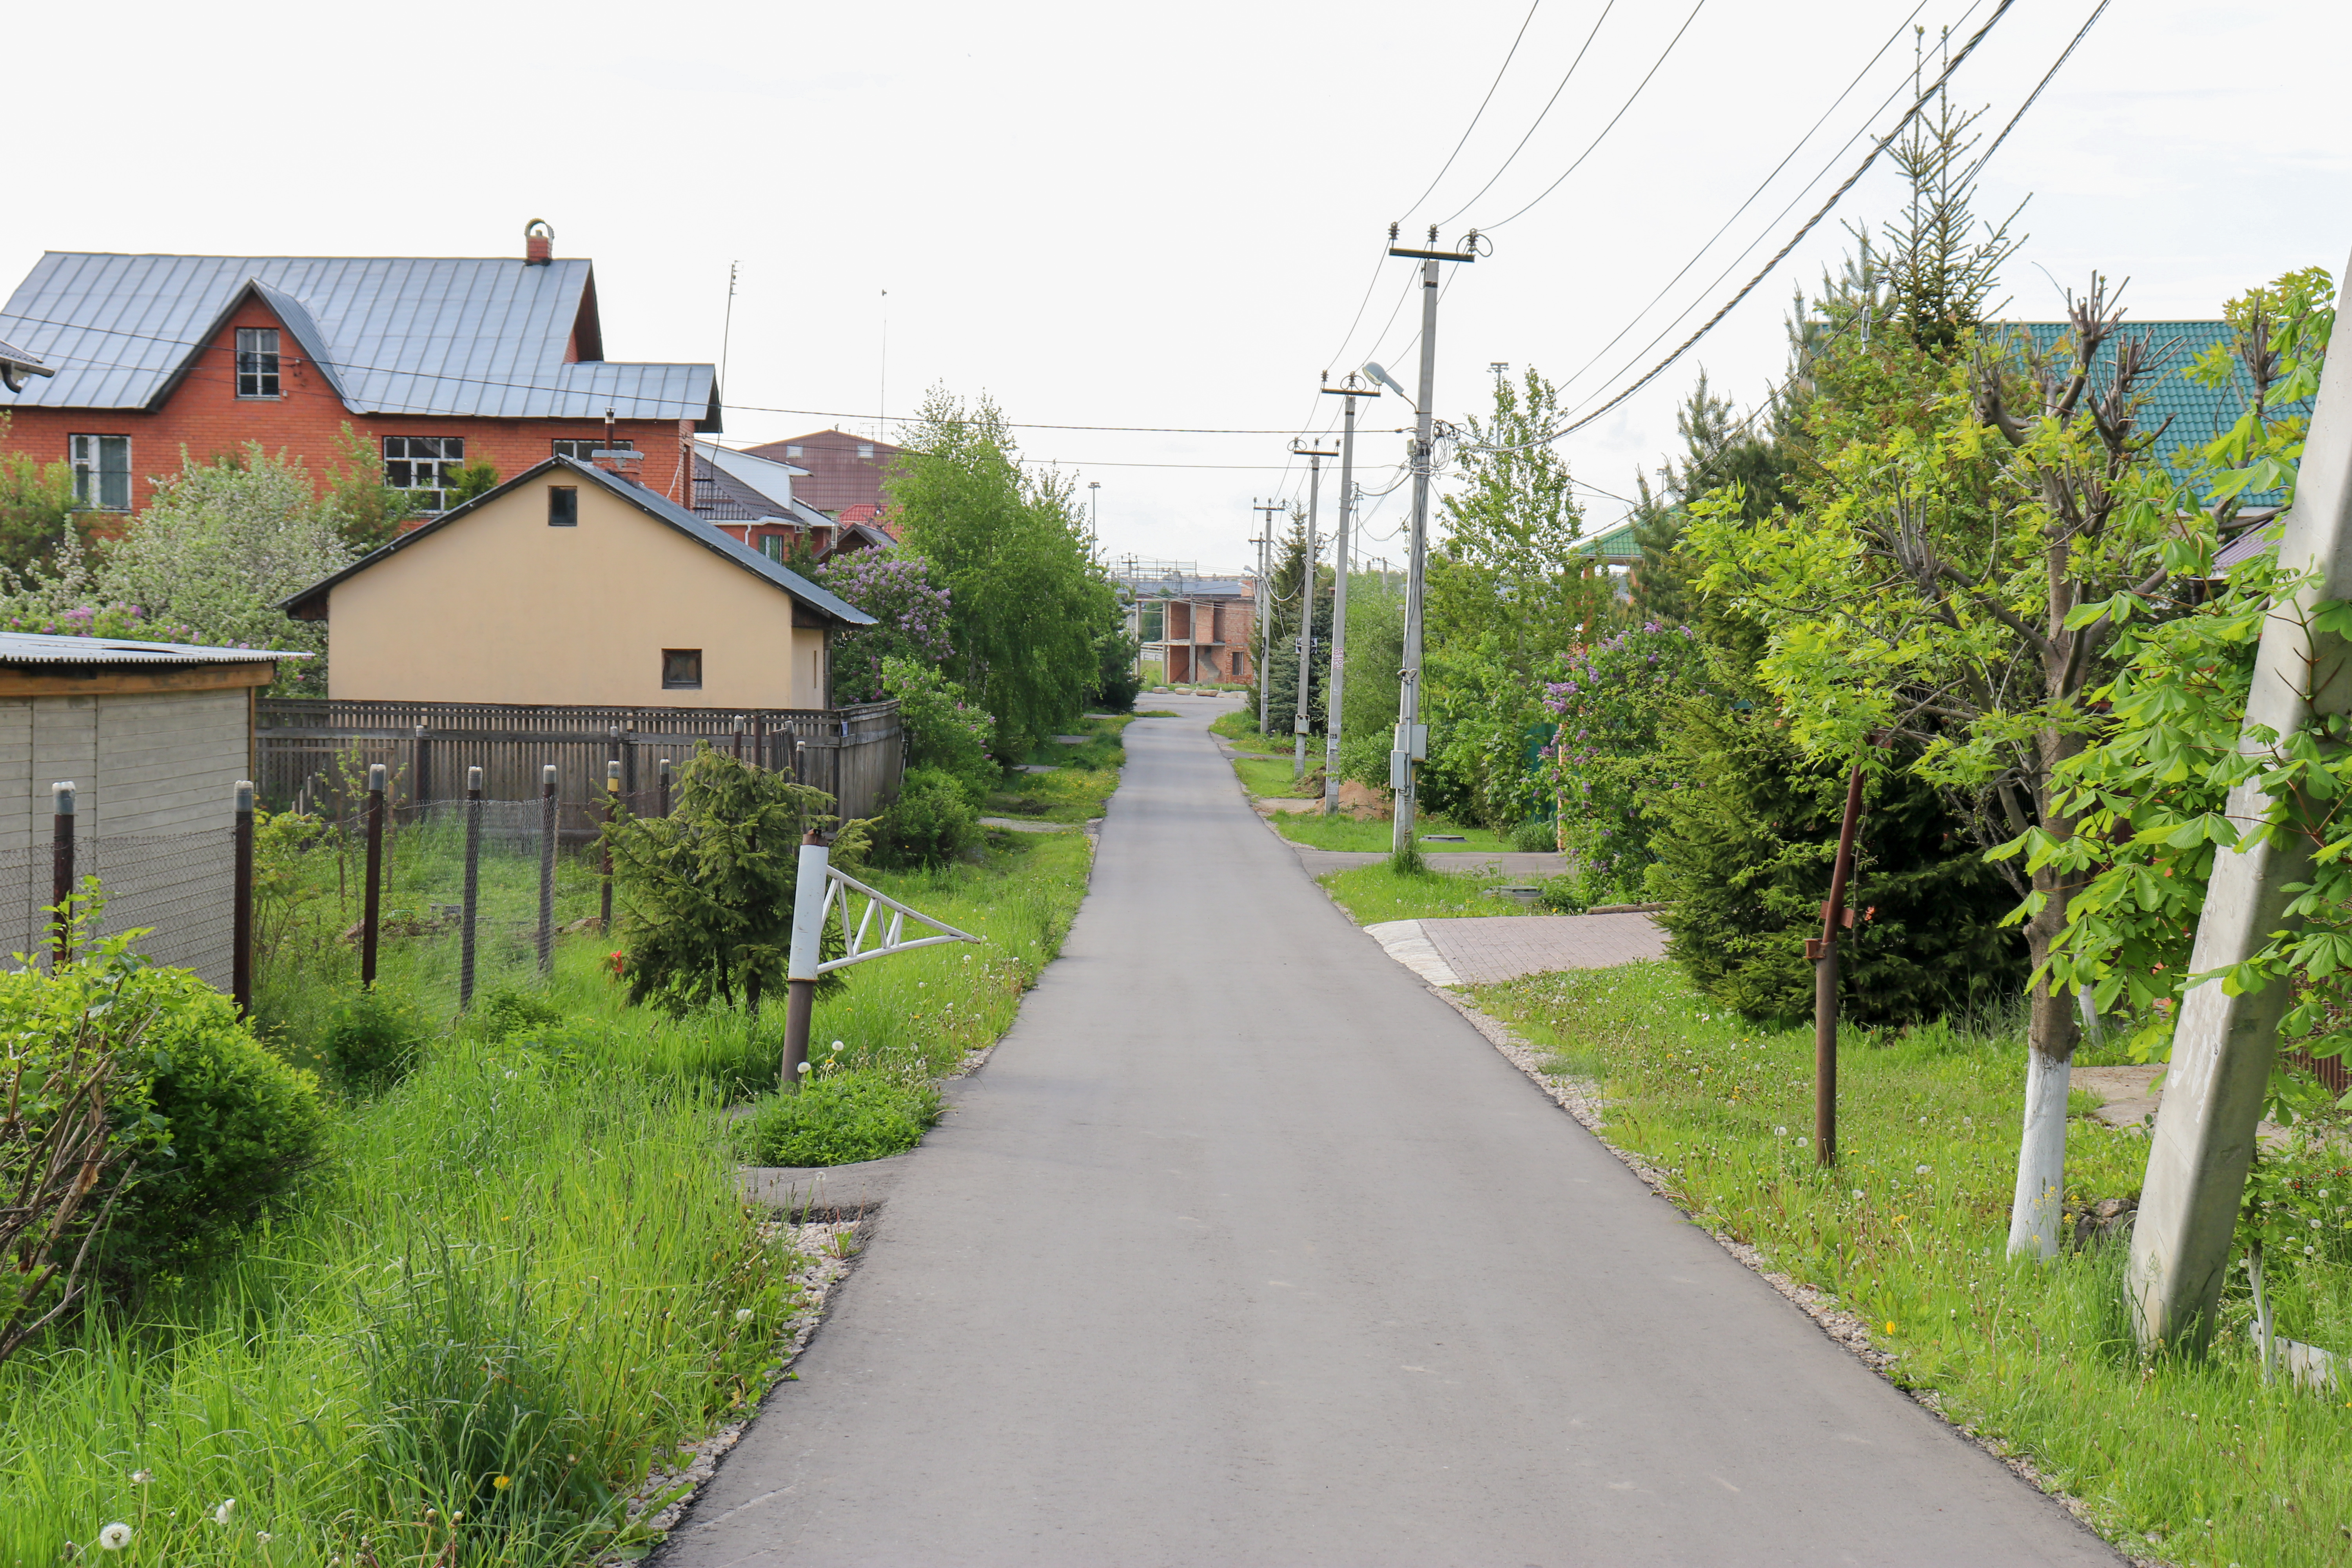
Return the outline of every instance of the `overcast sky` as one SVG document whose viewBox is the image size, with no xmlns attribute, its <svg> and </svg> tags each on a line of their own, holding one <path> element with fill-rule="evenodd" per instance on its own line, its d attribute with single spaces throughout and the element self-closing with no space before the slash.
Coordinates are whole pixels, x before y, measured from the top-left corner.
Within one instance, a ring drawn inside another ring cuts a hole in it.
<svg viewBox="0 0 2352 1568">
<path fill-rule="evenodd" d="M 518 255 L 526 219 L 548 218 L 561 255 L 593 258 L 612 358 L 721 361 L 731 445 L 909 413 L 928 385 L 991 396 L 1028 425 L 1213 428 L 1249 434 L 1024 428 L 1024 452 L 1098 483 L 1107 549 L 1233 568 L 1246 561 L 1254 497 L 1302 493 L 1287 437 L 1337 416 L 1316 378 L 1379 357 L 1411 384 L 1410 262 L 1380 259 L 1387 225 L 1493 229 L 1493 253 L 1450 280 L 1438 331 L 1437 410 L 1453 418 L 1482 407 L 1493 361 L 1568 381 L 1572 405 L 1603 402 L 1715 310 L 1857 163 L 1868 129 L 1891 124 L 1912 64 L 1906 18 L 1965 37 L 1997 0 L 1454 0 L 1454 4 L 865 5 L 506 5 L 414 0 L 401 6 L 117 5 L 101 27 L 74 7 L 36 7 L 11 16 L 11 169 L 0 272 L 20 278 L 42 249 L 315 255 Z M 2294 266 L 2341 268 L 2352 240 L 2345 98 L 2296 84 L 2352 42 L 2351 14 L 2305 3 L 2116 0 L 1986 169 L 1979 210 L 1999 216 L 2030 195 L 2006 285 L 2016 315 L 2046 319 L 2095 268 L 2123 279 L 2141 319 L 2213 317 L 2227 296 Z M 1580 481 L 1622 494 L 1674 444 L 1673 411 L 1699 369 L 1745 402 L 1781 372 L 1787 300 L 1851 243 L 1838 223 L 1891 216 L 1897 188 L 1882 166 L 1710 337 L 1648 388 L 1562 444 Z M 2097 0 L 2019 0 L 1953 80 L 1996 132 L 2049 68 Z M 1387 482 L 1402 453 L 1391 397 L 1359 448 L 1370 488 Z M 1402 489 L 1370 514 L 1366 554 L 1395 553 Z M 1624 509 L 1591 495 L 1588 527 L 1612 524 Z M 729 266 L 740 268 L 727 333 Z"/>
</svg>

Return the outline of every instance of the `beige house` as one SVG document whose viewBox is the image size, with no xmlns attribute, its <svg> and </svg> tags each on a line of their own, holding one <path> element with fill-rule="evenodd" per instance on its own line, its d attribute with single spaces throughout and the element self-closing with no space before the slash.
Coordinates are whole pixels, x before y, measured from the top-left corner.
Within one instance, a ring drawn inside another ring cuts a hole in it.
<svg viewBox="0 0 2352 1568">
<path fill-rule="evenodd" d="M 834 630 L 873 624 L 870 616 L 627 477 L 566 457 L 555 457 L 381 548 L 342 572 L 283 602 L 290 616 L 330 622 L 330 700 L 568 705 L 814 710 L 829 707 L 829 638 Z"/>
</svg>

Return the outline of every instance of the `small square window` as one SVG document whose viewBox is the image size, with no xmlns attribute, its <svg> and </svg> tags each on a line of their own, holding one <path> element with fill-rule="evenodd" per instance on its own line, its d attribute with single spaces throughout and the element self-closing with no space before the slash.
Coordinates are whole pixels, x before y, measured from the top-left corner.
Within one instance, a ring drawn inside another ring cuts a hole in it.
<svg viewBox="0 0 2352 1568">
<path fill-rule="evenodd" d="M 387 437 L 383 438 L 386 488 L 405 493 L 424 512 L 438 513 L 446 507 L 446 489 L 456 482 L 457 470 L 464 465 L 464 437 Z"/>
<path fill-rule="evenodd" d="M 126 435 L 70 435 L 69 458 L 73 472 L 76 502 L 79 507 L 110 511 L 128 511 L 131 506 L 131 441 Z"/>
<path fill-rule="evenodd" d="M 859 442 L 857 447 L 857 456 L 862 460 L 871 460 L 874 457 L 874 448 L 871 443 L 866 442 Z"/>
<path fill-rule="evenodd" d="M 549 490 L 549 527 L 576 527 L 578 520 L 578 491 L 575 486 L 550 486 Z"/>
<path fill-rule="evenodd" d="M 786 458 L 800 458 L 804 455 L 803 447 L 799 445 L 788 444 L 785 448 Z"/>
<path fill-rule="evenodd" d="M 242 399 L 275 399 L 280 395 L 280 334 L 278 329 L 236 329 L 236 395 Z"/>
<path fill-rule="evenodd" d="M 664 649 L 662 656 L 662 685 L 665 689 L 698 689 L 702 684 L 702 655 L 700 649 Z"/>
</svg>

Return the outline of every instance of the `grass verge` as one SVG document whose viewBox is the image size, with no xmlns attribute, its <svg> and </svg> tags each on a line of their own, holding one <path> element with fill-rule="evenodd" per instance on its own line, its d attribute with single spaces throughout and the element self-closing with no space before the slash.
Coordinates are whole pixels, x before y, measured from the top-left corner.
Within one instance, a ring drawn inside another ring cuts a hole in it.
<svg viewBox="0 0 2352 1568">
<path fill-rule="evenodd" d="M 1512 879 L 1431 871 L 1417 875 L 1399 874 L 1384 863 L 1329 874 L 1318 879 L 1334 900 L 1360 926 L 1401 920 L 1532 914 L 1549 911 L 1486 894 L 1488 889 L 1512 884 Z"/>
<path fill-rule="evenodd" d="M 1109 795 L 1116 790 L 1124 759 L 1122 731 L 1136 715 L 1084 718 L 1072 732 L 1087 737 L 1080 745 L 1069 745 L 1050 740 L 1040 744 L 1027 760 L 1033 764 L 1052 767 L 1051 773 L 1011 774 L 1004 787 L 987 797 L 985 814 L 1066 824 L 1080 824 L 1103 815 Z"/>
<path fill-rule="evenodd" d="M 1268 819 L 1283 837 L 1318 848 L 1348 852 L 1388 852 L 1391 845 L 1392 823 L 1383 820 L 1359 820 L 1342 816 L 1327 817 L 1318 812 L 1272 815 Z M 1425 819 L 1417 825 L 1417 834 L 1461 834 L 1463 843 L 1420 843 L 1423 854 L 1454 852 L 1512 853 L 1513 845 L 1487 830 L 1457 826 L 1440 819 Z"/>
<path fill-rule="evenodd" d="M 2025 1453 L 2052 1481 L 2082 1500 L 2100 1530 L 2135 1552 L 2185 1563 L 2315 1566 L 2344 1563 L 2352 1525 L 2352 1397 L 2264 1385 L 2247 1349 L 2249 1306 L 2241 1276 L 2227 1296 L 2214 1354 L 2200 1363 L 2139 1361 L 2123 1310 L 2121 1245 L 2099 1244 L 2046 1265 L 2011 1264 L 2003 1257 L 2023 1068 L 2023 1044 L 2009 1028 L 1975 1033 L 1939 1024 L 1897 1035 L 1850 1034 L 1841 1044 L 1840 1167 L 1820 1173 L 1801 1138 L 1811 1129 L 1811 1030 L 1765 1031 L 1706 1002 L 1669 963 L 1651 963 L 1471 988 L 1476 1006 L 1511 1024 L 1562 1073 L 1601 1080 L 1608 1138 L 1666 1173 L 1675 1200 L 1708 1227 L 1763 1250 L 1773 1268 L 1827 1293 L 1867 1322 L 1903 1385 L 1933 1392 L 1942 1415 L 2007 1450 Z M 2080 1119 L 2069 1123 L 2069 1202 L 2137 1195 L 2147 1153 L 2140 1137 Z M 2352 1265 L 2320 1248 L 2294 1286 L 2296 1312 L 2283 1331 L 2339 1350 L 2352 1347 Z"/>
</svg>

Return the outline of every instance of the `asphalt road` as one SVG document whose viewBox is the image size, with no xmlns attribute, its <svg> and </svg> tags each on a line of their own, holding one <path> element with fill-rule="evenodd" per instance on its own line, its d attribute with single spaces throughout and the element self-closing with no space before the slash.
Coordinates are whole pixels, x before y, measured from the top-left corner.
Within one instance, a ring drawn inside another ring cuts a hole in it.
<svg viewBox="0 0 2352 1568">
<path fill-rule="evenodd" d="M 664 1568 L 785 1564 L 2075 1564 L 2121 1561 L 2066 1515 L 1868 1372 L 1641 1184 L 1412 975 L 1346 921 L 1248 810 L 1202 730 L 1213 705 L 1175 700 L 1188 716 L 1130 726 L 1127 781 L 1111 803 L 1091 890 L 1066 947 L 995 1055 L 908 1167 L 825 1326 L 671 1540 Z"/>
</svg>

